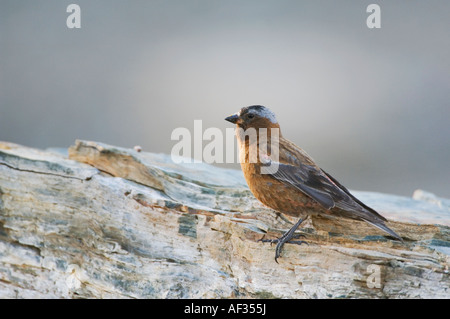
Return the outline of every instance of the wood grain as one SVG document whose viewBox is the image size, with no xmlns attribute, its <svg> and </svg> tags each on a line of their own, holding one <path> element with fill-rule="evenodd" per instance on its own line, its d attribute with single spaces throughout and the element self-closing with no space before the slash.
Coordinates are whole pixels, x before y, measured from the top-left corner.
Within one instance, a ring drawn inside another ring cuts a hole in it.
<svg viewBox="0 0 450 319">
<path fill-rule="evenodd" d="M 389 219 L 388 225 L 405 239 L 405 244 L 385 238 L 380 231 L 363 223 L 315 217 L 306 221 L 303 230 L 309 245 L 285 245 L 278 265 L 274 260 L 274 245 L 260 243 L 258 239 L 278 236 L 296 221 L 262 206 L 249 191 L 240 171 L 224 169 L 205 164 L 174 164 L 168 155 L 141 152 L 88 141 L 77 141 L 68 151 L 68 156 L 0 141 L 0 298 L 450 298 L 449 262 L 450 250 L 450 201 L 418 192 L 414 198 L 375 193 L 353 192 L 356 196 Z"/>
</svg>

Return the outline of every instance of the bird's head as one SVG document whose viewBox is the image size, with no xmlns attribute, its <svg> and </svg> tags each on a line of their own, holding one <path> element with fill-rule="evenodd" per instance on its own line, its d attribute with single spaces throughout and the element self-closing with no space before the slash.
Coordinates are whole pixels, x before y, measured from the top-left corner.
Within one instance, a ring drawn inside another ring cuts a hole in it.
<svg viewBox="0 0 450 319">
<path fill-rule="evenodd" d="M 245 130 L 249 128 L 253 128 L 257 129 L 262 128 L 279 128 L 279 125 L 276 119 L 275 115 L 271 110 L 266 107 L 259 105 L 255 105 L 251 106 L 243 107 L 240 111 L 225 118 L 225 120 L 237 125 Z"/>
</svg>

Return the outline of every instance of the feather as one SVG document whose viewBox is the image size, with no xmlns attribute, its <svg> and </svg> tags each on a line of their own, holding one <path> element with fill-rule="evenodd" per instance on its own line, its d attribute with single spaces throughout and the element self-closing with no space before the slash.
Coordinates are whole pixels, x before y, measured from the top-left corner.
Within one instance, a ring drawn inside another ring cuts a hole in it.
<svg viewBox="0 0 450 319">
<path fill-rule="evenodd" d="M 293 186 L 317 202 L 326 209 L 330 209 L 334 207 L 339 208 L 347 212 L 339 214 L 349 218 L 356 219 L 365 221 L 374 226 L 384 231 L 397 239 L 402 240 L 401 237 L 385 225 L 386 219 L 374 210 L 363 203 L 350 193 L 349 191 L 330 175 L 316 166 L 301 164 L 297 166 L 282 163 L 278 163 L 278 171 L 270 175 L 278 180 L 286 184 Z"/>
</svg>

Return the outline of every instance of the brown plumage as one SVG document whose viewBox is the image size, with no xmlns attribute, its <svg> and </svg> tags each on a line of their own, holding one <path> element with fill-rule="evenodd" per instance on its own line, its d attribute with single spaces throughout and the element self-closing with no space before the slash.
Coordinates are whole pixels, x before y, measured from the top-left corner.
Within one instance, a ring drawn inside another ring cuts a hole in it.
<svg viewBox="0 0 450 319">
<path fill-rule="evenodd" d="M 240 150 L 240 157 L 241 167 L 248 185 L 255 197 L 265 205 L 279 212 L 292 216 L 301 217 L 297 224 L 277 240 L 263 240 L 277 243 L 275 261 L 279 257 L 283 245 L 294 237 L 294 233 L 307 214 L 325 214 L 364 221 L 384 231 L 398 240 L 402 240 L 400 236 L 385 225 L 385 218 L 352 195 L 349 191 L 330 175 L 320 168 L 307 153 L 281 135 L 280 128 L 273 112 L 263 106 L 256 105 L 242 108 L 239 112 L 226 118 L 229 122 L 236 124 L 236 134 Z M 274 167 L 273 171 L 269 173 L 263 171 L 270 167 Z M 252 132 L 257 135 L 254 139 L 250 136 Z M 304 241 L 295 241 L 295 243 L 304 243 Z"/>
</svg>

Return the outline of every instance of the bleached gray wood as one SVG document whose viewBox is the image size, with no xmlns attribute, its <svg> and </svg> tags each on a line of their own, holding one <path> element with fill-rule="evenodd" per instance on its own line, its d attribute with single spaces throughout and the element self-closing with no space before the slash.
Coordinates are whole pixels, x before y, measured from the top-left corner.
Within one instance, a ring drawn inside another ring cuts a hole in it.
<svg viewBox="0 0 450 319">
<path fill-rule="evenodd" d="M 278 264 L 274 261 L 274 247 L 257 241 L 264 235 L 268 237 L 278 236 L 295 221 L 262 206 L 250 193 L 240 171 L 219 168 L 205 164 L 174 164 L 168 155 L 139 152 L 94 142 L 78 141 L 69 149 L 69 158 L 52 151 L 43 151 L 0 141 L 0 298 L 238 298 L 242 297 L 313 298 L 449 298 L 450 214 L 449 200 L 436 197 L 423 191 L 416 191 L 413 198 L 376 193 L 354 192 L 356 196 L 390 219 L 389 226 L 406 239 L 404 244 L 387 239 L 376 229 L 363 223 L 321 218 L 308 219 L 304 229 L 309 245 L 286 245 Z"/>
</svg>

